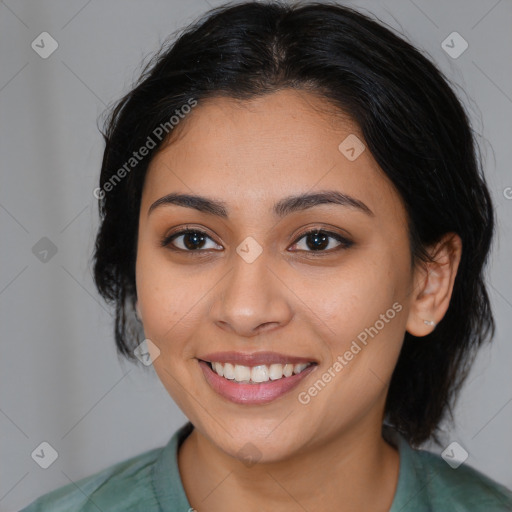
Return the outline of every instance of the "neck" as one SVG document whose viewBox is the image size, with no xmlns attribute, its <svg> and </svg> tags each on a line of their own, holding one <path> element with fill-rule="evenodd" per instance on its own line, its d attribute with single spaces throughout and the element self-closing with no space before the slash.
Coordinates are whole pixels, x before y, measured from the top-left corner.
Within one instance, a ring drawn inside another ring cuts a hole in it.
<svg viewBox="0 0 512 512">
<path fill-rule="evenodd" d="M 185 491 L 193 508 L 199 511 L 203 510 L 228 512 L 242 509 L 249 512 L 261 510 L 262 498 L 266 508 L 287 512 L 301 510 L 313 511 L 337 510 L 348 512 L 367 510 L 378 512 L 387 512 L 391 506 L 398 480 L 399 460 L 398 452 L 381 437 L 381 423 L 373 421 L 365 424 L 360 423 L 342 433 L 301 451 L 284 461 L 258 463 L 249 467 L 222 451 L 195 429 L 184 442 L 178 454 L 178 462 Z"/>
</svg>

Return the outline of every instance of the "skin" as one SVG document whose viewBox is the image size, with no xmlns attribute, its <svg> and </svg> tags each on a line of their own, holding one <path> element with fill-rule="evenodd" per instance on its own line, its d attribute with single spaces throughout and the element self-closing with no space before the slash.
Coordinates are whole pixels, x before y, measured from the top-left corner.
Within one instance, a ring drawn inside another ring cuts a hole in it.
<svg viewBox="0 0 512 512">
<path fill-rule="evenodd" d="M 459 236 L 448 233 L 432 251 L 436 259 L 432 264 L 411 268 L 405 209 L 399 195 L 367 149 L 354 161 L 349 161 L 337 147 L 351 133 L 364 140 L 357 125 L 345 116 L 333 115 L 326 101 L 306 91 L 284 90 L 244 102 L 222 97 L 200 103 L 179 126 L 172 142 L 152 159 L 145 181 L 140 212 L 136 272 L 138 308 L 146 336 L 161 350 L 153 365 L 163 385 L 196 428 L 180 448 L 178 460 L 184 488 L 191 504 L 197 511 L 280 510 L 389 511 L 396 489 L 399 467 L 399 453 L 380 436 L 385 398 L 406 330 L 421 337 L 435 328 L 424 323 L 425 319 L 439 322 L 447 310 L 462 248 Z M 196 358 L 215 351 L 273 351 L 318 361 L 316 369 L 294 390 L 266 405 L 235 405 L 216 394 L 207 383 Z M 305 405 L 298 401 L 298 394 L 312 386 L 364 329 L 371 326 L 396 302 L 403 307 L 325 387 Z M 334 204 L 320 205 L 279 218 L 272 213 L 272 205 L 286 196 L 332 189 L 361 200 L 374 214 L 368 215 L 358 209 Z M 228 219 L 176 205 L 159 206 L 148 215 L 151 203 L 171 192 L 196 194 L 225 201 Z M 189 226 L 208 233 L 201 257 L 184 250 L 183 236 L 174 241 L 176 251 L 158 245 L 166 235 Z M 334 238 L 316 258 L 301 235 L 312 227 L 345 235 L 354 245 L 343 249 Z M 254 262 L 248 264 L 235 250 L 250 235 L 264 250 Z M 241 458 L 252 452 L 258 463 L 248 466 Z"/>
</svg>

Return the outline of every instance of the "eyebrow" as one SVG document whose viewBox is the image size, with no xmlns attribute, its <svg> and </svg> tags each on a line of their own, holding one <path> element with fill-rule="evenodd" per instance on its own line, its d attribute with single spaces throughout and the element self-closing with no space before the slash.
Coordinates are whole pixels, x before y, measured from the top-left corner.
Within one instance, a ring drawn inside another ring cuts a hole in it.
<svg viewBox="0 0 512 512">
<path fill-rule="evenodd" d="M 373 212 L 366 204 L 359 200 L 346 194 L 337 191 L 329 190 L 312 193 L 308 193 L 286 197 L 274 204 L 273 209 L 274 215 L 281 218 L 294 212 L 302 211 L 317 206 L 327 204 L 335 204 L 355 209 L 370 216 L 374 216 Z M 192 194 L 170 193 L 160 198 L 150 205 L 148 212 L 148 216 L 157 208 L 164 205 L 176 205 L 197 210 L 201 212 L 227 219 L 229 217 L 226 203 L 220 200 Z"/>
</svg>

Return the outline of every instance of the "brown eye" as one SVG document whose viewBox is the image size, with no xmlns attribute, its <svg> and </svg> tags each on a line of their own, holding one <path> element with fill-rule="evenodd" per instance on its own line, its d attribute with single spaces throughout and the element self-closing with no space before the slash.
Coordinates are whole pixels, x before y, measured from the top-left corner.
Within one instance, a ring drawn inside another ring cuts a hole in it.
<svg viewBox="0 0 512 512">
<path fill-rule="evenodd" d="M 349 240 L 336 233 L 316 229 L 305 233 L 294 243 L 292 247 L 299 246 L 301 241 L 305 240 L 301 247 L 297 250 L 309 252 L 333 252 L 339 249 L 349 247 L 354 244 Z"/>
<path fill-rule="evenodd" d="M 202 250 L 212 250 L 210 249 L 218 250 L 219 246 L 204 232 L 196 229 L 192 230 L 188 229 L 189 230 L 183 230 L 170 235 L 163 239 L 161 245 L 165 247 L 174 246 L 170 248 L 187 252 L 196 252 Z M 206 247 L 208 240 L 212 241 L 214 247 Z"/>
</svg>

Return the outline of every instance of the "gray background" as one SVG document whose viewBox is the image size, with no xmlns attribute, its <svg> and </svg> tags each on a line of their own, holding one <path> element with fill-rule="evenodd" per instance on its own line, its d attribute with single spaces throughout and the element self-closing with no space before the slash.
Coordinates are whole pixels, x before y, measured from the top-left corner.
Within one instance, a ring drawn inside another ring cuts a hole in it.
<svg viewBox="0 0 512 512">
<path fill-rule="evenodd" d="M 41 494 L 102 469 L 111 464 L 163 444 L 185 420 L 152 371 L 118 360 L 114 347 L 111 315 L 92 285 L 90 262 L 97 220 L 96 201 L 92 193 L 98 179 L 103 143 L 96 122 L 106 105 L 128 91 L 144 57 L 157 49 L 164 38 L 219 2 L 212 0 L 177 1 L 65 0 L 46 1 L 5 0 L 0 2 L 0 120 L 1 183 L 0 194 L 1 254 L 0 276 L 1 366 L 0 426 L 1 436 L 0 511 L 18 510 Z M 512 392 L 510 331 L 512 327 L 511 218 L 512 209 L 511 142 L 512 96 L 511 49 L 512 3 L 508 0 L 435 0 L 390 0 L 379 2 L 354 2 L 350 4 L 372 12 L 428 54 L 455 83 L 471 115 L 482 148 L 487 176 L 499 216 L 498 236 L 489 270 L 490 293 L 497 320 L 497 335 L 494 344 L 481 352 L 463 391 L 455 414 L 456 426 L 446 434 L 446 443 L 455 440 L 469 452 L 468 463 L 504 484 L 512 487 Z M 49 442 L 60 456 L 48 469 L 39 468 L 30 455 L 43 440 Z M 48 59 L 42 59 L 30 46 L 42 31 L 49 32 L 60 46 Z M 455 30 L 470 44 L 461 56 L 453 60 L 440 45 Z M 43 237 L 50 239 L 58 251 L 41 262 L 31 249 Z"/>
</svg>

